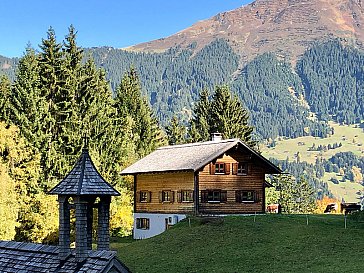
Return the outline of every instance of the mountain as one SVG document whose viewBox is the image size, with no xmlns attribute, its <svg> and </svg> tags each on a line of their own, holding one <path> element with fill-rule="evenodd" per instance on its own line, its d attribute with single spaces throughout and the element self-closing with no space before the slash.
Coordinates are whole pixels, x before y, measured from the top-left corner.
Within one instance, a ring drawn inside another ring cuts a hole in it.
<svg viewBox="0 0 364 273">
<path fill-rule="evenodd" d="M 326 40 L 336 37 L 349 44 L 364 48 L 364 1 L 360 0 L 257 0 L 250 4 L 231 11 L 223 12 L 209 19 L 198 22 L 192 26 L 171 36 L 129 47 L 126 50 L 148 52 L 162 52 L 177 46 L 187 48 L 193 45 L 195 53 L 217 38 L 225 39 L 240 56 L 243 64 L 266 52 L 272 52 L 283 58 L 295 61 L 309 47 L 318 40 Z"/>
<path fill-rule="evenodd" d="M 263 139 L 273 139 L 279 136 L 293 138 L 306 135 L 325 136 L 330 132 L 326 121 L 333 120 L 345 124 L 359 123 L 364 117 L 364 80 L 362 76 L 364 72 L 364 24 L 364 8 L 361 0 L 258 0 L 250 4 L 231 11 L 221 13 L 209 19 L 200 22 L 172 36 L 142 44 L 123 50 L 106 47 L 85 49 L 94 59 L 98 66 L 104 68 L 114 91 L 124 73 L 132 66 L 136 68 L 140 78 L 143 94 L 150 103 L 162 125 L 166 125 L 172 116 L 176 115 L 183 121 L 190 119 L 194 103 L 202 89 L 212 90 L 216 85 L 227 84 L 249 110 L 252 124 L 256 127 L 256 134 Z M 3 69 L 0 73 L 8 74 L 12 80 L 16 60 L 12 59 L 0 58 Z"/>
<path fill-rule="evenodd" d="M 0 75 L 5 74 L 3 75 L 7 75 L 11 80 L 14 80 L 15 78 L 15 71 L 18 61 L 18 59 L 16 58 L 8 58 L 0 55 Z"/>
</svg>

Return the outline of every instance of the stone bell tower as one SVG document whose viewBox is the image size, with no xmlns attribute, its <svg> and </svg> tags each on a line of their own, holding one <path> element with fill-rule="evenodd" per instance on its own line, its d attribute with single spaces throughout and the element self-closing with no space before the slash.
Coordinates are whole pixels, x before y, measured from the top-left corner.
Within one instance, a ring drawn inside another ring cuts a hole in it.
<svg viewBox="0 0 364 273">
<path fill-rule="evenodd" d="M 58 195 L 59 209 L 59 257 L 61 261 L 65 261 L 71 253 L 70 244 L 70 210 L 75 208 L 76 226 L 76 246 L 75 250 L 76 254 L 76 261 L 80 263 L 87 259 L 88 255 L 88 251 L 92 249 L 92 235 L 93 209 L 96 208 L 98 212 L 98 229 L 97 250 L 109 250 L 109 215 L 111 196 L 121 195 L 99 174 L 91 159 L 87 148 L 84 148 L 80 157 L 74 167 L 60 183 L 52 189 L 49 193 Z"/>
</svg>

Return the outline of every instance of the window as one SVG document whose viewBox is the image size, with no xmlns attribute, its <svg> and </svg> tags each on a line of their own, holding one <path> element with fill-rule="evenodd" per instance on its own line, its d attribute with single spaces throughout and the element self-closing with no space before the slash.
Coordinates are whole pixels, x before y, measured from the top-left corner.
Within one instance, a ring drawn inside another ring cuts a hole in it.
<svg viewBox="0 0 364 273">
<path fill-rule="evenodd" d="M 220 174 L 218 173 L 224 174 L 225 172 L 225 164 L 223 163 L 215 163 L 215 174 Z"/>
<path fill-rule="evenodd" d="M 233 163 L 233 169 L 232 173 L 235 175 L 248 175 L 248 163 L 246 162 L 241 162 L 237 163 Z"/>
<path fill-rule="evenodd" d="M 208 202 L 220 202 L 221 198 L 221 191 L 208 191 Z"/>
<path fill-rule="evenodd" d="M 210 163 L 210 174 L 230 174 L 230 165 L 229 163 L 217 162 L 215 163 Z"/>
<path fill-rule="evenodd" d="M 164 190 L 166 191 L 161 191 L 160 194 L 160 202 L 165 203 L 169 203 L 174 202 L 174 192 L 170 190 Z"/>
<path fill-rule="evenodd" d="M 239 162 L 241 163 L 238 163 L 237 170 L 237 174 L 240 175 L 247 175 L 248 173 L 248 164 L 243 162 Z"/>
<path fill-rule="evenodd" d="M 182 190 L 177 192 L 177 201 L 180 202 L 193 202 L 194 200 L 194 191 L 192 190 Z"/>
<path fill-rule="evenodd" d="M 141 229 L 148 230 L 150 227 L 150 219 L 148 218 L 136 218 L 136 227 L 137 229 Z"/>
<path fill-rule="evenodd" d="M 201 202 L 204 203 L 225 203 L 227 200 L 227 191 L 219 190 L 205 190 L 201 191 Z"/>
<path fill-rule="evenodd" d="M 140 191 L 139 194 L 139 201 L 142 203 L 146 203 L 151 201 L 151 192 L 147 191 Z"/>
<path fill-rule="evenodd" d="M 193 202 L 193 191 L 182 191 L 182 202 Z"/>
<path fill-rule="evenodd" d="M 236 202 L 256 202 L 256 195 L 255 191 L 248 191 L 242 190 L 240 191 L 236 191 Z"/>
</svg>

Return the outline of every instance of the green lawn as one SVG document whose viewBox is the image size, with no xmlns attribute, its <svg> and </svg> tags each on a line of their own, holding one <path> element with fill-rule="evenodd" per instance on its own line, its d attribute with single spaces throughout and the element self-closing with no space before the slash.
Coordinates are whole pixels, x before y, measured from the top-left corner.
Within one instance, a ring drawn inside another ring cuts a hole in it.
<svg viewBox="0 0 364 273">
<path fill-rule="evenodd" d="M 190 226 L 185 222 L 180 223 L 168 231 L 156 237 L 144 240 L 134 241 L 129 238 L 125 239 L 114 240 L 111 247 L 118 250 L 118 257 L 134 272 L 261 272 L 267 273 L 302 272 L 328 273 L 333 272 L 363 272 L 364 262 L 364 223 L 348 219 L 347 229 L 344 228 L 344 215 L 309 215 L 309 226 L 304 215 L 258 215 L 254 223 L 254 216 L 238 217 L 227 217 L 222 221 L 203 223 L 198 219 L 193 219 Z"/>
<path fill-rule="evenodd" d="M 289 161 L 293 162 L 297 160 L 295 155 L 299 152 L 301 162 L 305 161 L 314 164 L 317 158 L 328 159 L 337 153 L 342 152 L 352 152 L 358 156 L 364 156 L 364 131 L 356 125 L 347 125 L 343 126 L 333 122 L 329 122 L 329 124 L 334 130 L 334 134 L 326 138 L 322 138 L 309 136 L 292 139 L 286 139 L 280 138 L 277 142 L 276 146 L 271 148 L 261 147 L 262 153 L 266 158 L 272 157 L 280 160 L 284 160 L 288 157 Z M 329 189 L 334 195 L 338 199 L 344 198 L 346 202 L 358 202 L 358 196 L 356 193 L 360 190 L 364 190 L 362 185 L 350 182 L 340 182 L 338 186 L 329 181 L 332 176 L 340 180 L 342 178 L 338 175 L 340 174 L 328 173 L 323 177 L 323 181 L 328 183 Z M 309 147 L 312 147 L 313 143 L 317 147 L 320 145 L 332 145 L 335 143 L 341 143 L 342 147 L 325 151 L 308 151 Z"/>
<path fill-rule="evenodd" d="M 347 125 L 343 126 L 333 122 L 329 122 L 330 127 L 334 127 L 334 134 L 326 138 L 322 138 L 309 136 L 292 139 L 285 139 L 281 138 L 276 141 L 276 146 L 271 148 L 261 147 L 262 153 L 266 158 L 273 157 L 280 160 L 284 160 L 288 157 L 289 161 L 296 161 L 295 153 L 299 152 L 301 161 L 305 161 L 309 163 L 315 163 L 317 157 L 328 159 L 335 154 L 341 152 L 346 152 L 350 151 L 359 156 L 364 156 L 364 130 L 354 125 Z M 315 146 L 324 145 L 328 146 L 329 144 L 333 145 L 335 143 L 341 143 L 342 147 L 325 151 L 308 151 L 308 148 L 315 144 Z"/>
</svg>

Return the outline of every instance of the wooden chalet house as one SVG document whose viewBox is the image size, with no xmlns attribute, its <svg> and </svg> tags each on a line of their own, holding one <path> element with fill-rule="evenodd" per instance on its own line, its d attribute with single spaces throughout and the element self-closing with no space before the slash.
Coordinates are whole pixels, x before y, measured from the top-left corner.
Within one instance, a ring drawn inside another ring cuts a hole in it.
<svg viewBox="0 0 364 273">
<path fill-rule="evenodd" d="M 282 173 L 280 169 L 254 150 L 238 139 L 232 139 L 222 140 L 220 136 L 215 135 L 212 141 L 188 144 L 167 146 L 158 149 L 122 171 L 121 175 L 134 175 L 134 239 L 148 238 L 161 233 L 174 224 L 190 215 L 215 215 L 265 213 L 265 175 Z"/>
<path fill-rule="evenodd" d="M 35 273 L 44 272 L 49 273 L 53 272 L 66 273 L 86 272 L 101 273 L 126 273 L 131 271 L 116 257 L 116 251 L 109 251 L 109 212 L 111 197 L 120 194 L 110 184 L 106 182 L 96 169 L 90 157 L 87 149 L 83 149 L 82 153 L 77 163 L 67 176 L 55 187 L 49 193 L 58 195 L 59 209 L 59 246 L 50 246 L 46 245 L 22 242 L 6 241 L 0 241 L 0 273 L 13 272 Z M 70 234 L 71 230 L 70 219 L 70 210 L 75 209 L 76 223 L 76 248 L 70 249 Z M 98 215 L 98 219 L 97 228 L 98 232 L 97 249 L 92 250 L 92 234 L 93 212 L 96 208 Z"/>
</svg>

